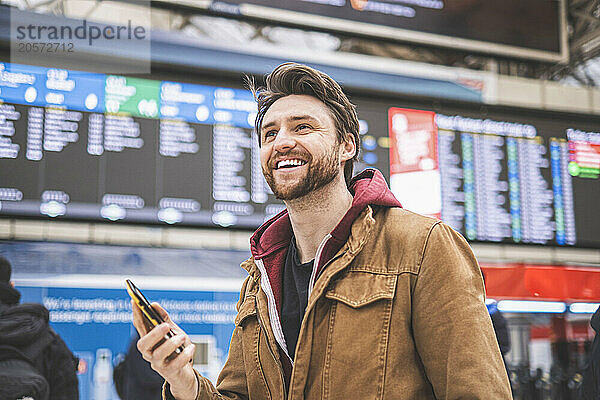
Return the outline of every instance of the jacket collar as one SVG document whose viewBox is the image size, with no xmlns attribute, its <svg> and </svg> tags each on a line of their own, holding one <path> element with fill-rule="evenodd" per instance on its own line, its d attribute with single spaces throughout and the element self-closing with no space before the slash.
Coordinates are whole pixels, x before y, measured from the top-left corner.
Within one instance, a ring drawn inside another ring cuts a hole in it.
<svg viewBox="0 0 600 400">
<path fill-rule="evenodd" d="M 254 260 L 254 257 L 251 257 L 246 260 L 240 264 L 241 268 L 242 268 L 247 271 L 248 275 L 254 279 L 257 282 L 260 278 L 260 272 Z"/>
</svg>

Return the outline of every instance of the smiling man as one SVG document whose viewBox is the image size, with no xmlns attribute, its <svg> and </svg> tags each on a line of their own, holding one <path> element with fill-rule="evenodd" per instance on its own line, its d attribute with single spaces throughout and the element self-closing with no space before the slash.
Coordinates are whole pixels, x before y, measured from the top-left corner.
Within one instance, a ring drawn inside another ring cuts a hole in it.
<svg viewBox="0 0 600 400">
<path fill-rule="evenodd" d="M 510 387 L 485 303 L 483 283 L 478 265 L 465 239 L 442 222 L 403 210 L 378 170 L 368 169 L 352 178 L 353 164 L 360 148 L 359 125 L 355 109 L 336 82 L 323 73 L 303 65 L 289 63 L 278 66 L 266 79 L 266 87 L 255 90 L 259 108 L 256 121 L 263 173 L 274 194 L 285 202 L 286 210 L 264 223 L 251 238 L 251 258 L 242 264 L 249 274 L 242 287 L 228 359 L 215 386 L 192 369 L 190 362 L 194 349 L 187 335 L 170 320 L 166 311 L 154 303 L 167 322 L 149 332 L 141 315 L 134 306 L 134 324 L 142 336 L 137 345 L 142 354 L 166 380 L 165 399 L 419 399 L 511 399 Z M 169 327 L 178 332 L 172 339 L 162 340 Z M 187 348 L 177 356 L 172 353 L 183 343 Z"/>
</svg>

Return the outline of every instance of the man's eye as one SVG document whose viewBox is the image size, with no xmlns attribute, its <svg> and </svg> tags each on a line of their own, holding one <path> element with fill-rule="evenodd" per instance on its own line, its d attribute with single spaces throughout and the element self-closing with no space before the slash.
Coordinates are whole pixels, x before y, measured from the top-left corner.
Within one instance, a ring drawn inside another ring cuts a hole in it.
<svg viewBox="0 0 600 400">
<path fill-rule="evenodd" d="M 311 129 L 312 127 L 310 125 L 306 124 L 299 124 L 296 129 L 299 130 Z"/>
<path fill-rule="evenodd" d="M 271 131 L 267 131 L 264 135 L 264 139 L 267 140 L 269 138 L 274 137 L 277 133 L 277 131 L 273 130 L 269 130 Z"/>
</svg>

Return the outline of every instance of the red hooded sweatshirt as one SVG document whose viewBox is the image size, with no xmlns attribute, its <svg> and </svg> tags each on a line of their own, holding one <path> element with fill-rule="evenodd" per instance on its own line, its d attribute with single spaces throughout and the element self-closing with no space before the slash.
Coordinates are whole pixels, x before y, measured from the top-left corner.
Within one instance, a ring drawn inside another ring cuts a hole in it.
<svg viewBox="0 0 600 400">
<path fill-rule="evenodd" d="M 282 297 L 282 279 L 283 269 L 290 241 L 293 233 L 288 213 L 284 210 L 260 226 L 250 239 L 250 248 L 256 264 L 261 272 L 261 287 L 267 296 L 269 305 L 269 315 L 272 329 L 279 346 L 279 351 L 287 387 L 290 379 L 293 362 L 288 355 L 280 320 Z M 367 205 L 386 207 L 402 207 L 389 188 L 381 172 L 375 169 L 366 169 L 351 180 L 350 190 L 354 198 L 350 208 L 331 233 L 325 237 L 318 249 L 316 255 L 309 287 L 309 297 L 316 280 L 325 265 L 339 250 L 349 237 L 352 224 Z"/>
</svg>

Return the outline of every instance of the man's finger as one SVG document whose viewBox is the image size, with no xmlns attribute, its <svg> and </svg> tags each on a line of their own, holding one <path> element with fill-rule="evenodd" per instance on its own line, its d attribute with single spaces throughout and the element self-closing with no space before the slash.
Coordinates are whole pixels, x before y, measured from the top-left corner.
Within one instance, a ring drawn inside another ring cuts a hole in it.
<svg viewBox="0 0 600 400">
<path fill-rule="evenodd" d="M 171 357 L 176 358 L 172 355 L 174 354 L 178 347 L 184 345 L 186 337 L 180 334 L 174 336 L 166 341 L 154 350 L 153 355 L 152 353 L 153 358 L 160 360 L 166 360 Z M 178 355 L 178 353 L 175 354 Z"/>
<path fill-rule="evenodd" d="M 175 334 L 181 334 L 186 336 L 186 340 L 185 345 L 188 345 L 191 341 L 184 331 L 171 319 L 168 313 L 159 303 L 153 302 L 151 305 L 159 314 L 164 321 L 170 325 Z"/>
<path fill-rule="evenodd" d="M 194 353 L 195 349 L 195 345 L 191 344 L 185 347 L 184 351 L 180 353 L 155 363 L 160 365 L 160 367 L 173 373 L 180 370 L 186 366 L 193 358 Z"/>
<path fill-rule="evenodd" d="M 193 358 L 195 350 L 195 345 L 190 343 L 189 345 L 185 347 L 184 351 L 176 357 L 169 363 L 169 367 L 176 370 L 179 370 L 186 366 Z"/>
<path fill-rule="evenodd" d="M 152 354 L 154 348 L 162 341 L 163 341 L 165 336 L 170 329 L 170 326 L 167 324 L 161 324 L 139 339 L 137 343 L 137 347 L 141 354 L 148 357 Z"/>
</svg>

